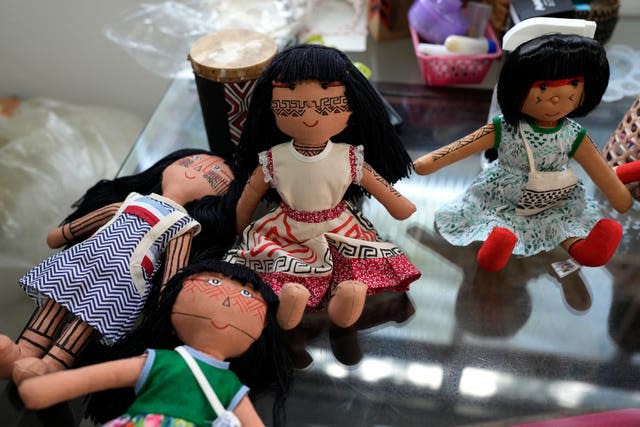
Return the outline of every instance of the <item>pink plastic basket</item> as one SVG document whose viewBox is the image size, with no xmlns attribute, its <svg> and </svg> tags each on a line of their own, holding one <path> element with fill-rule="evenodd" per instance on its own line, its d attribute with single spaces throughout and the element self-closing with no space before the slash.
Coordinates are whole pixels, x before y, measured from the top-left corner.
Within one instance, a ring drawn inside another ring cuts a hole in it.
<svg viewBox="0 0 640 427">
<path fill-rule="evenodd" d="M 422 41 L 414 29 L 410 25 L 409 27 L 416 57 L 423 77 L 426 84 L 432 86 L 439 86 L 455 84 L 471 84 L 480 83 L 486 75 L 494 59 L 498 58 L 503 54 L 492 27 L 489 25 L 484 36 L 497 42 L 497 51 L 489 54 L 465 55 L 427 55 L 419 51 L 418 45 Z"/>
</svg>

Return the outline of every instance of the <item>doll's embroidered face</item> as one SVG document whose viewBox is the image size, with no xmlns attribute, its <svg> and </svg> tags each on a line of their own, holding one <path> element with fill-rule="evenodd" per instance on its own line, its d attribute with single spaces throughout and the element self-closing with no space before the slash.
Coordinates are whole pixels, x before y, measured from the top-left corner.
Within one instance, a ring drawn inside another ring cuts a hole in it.
<svg viewBox="0 0 640 427">
<path fill-rule="evenodd" d="M 190 201 L 198 199 L 208 195 L 219 196 L 225 194 L 233 177 L 231 170 L 221 157 L 204 154 L 198 154 L 179 159 L 167 167 L 163 172 L 162 181 L 163 194 L 171 198 L 185 200 L 175 200 L 178 201 Z"/>
<path fill-rule="evenodd" d="M 267 305 L 260 293 L 254 290 L 252 284 L 243 284 L 218 273 L 212 272 L 203 272 L 185 279 L 183 287 L 174 304 L 172 312 L 172 321 L 179 337 L 187 344 L 212 354 L 216 352 L 222 353 L 218 357 L 228 358 L 242 354 L 262 334 L 265 324 Z M 206 345 L 213 345 L 215 350 L 207 349 Z"/>
<path fill-rule="evenodd" d="M 552 127 L 556 125 L 558 121 L 566 116 L 580 106 L 584 92 L 584 77 L 573 77 L 573 78 L 558 80 L 543 80 L 534 82 L 525 100 L 521 111 L 535 120 L 538 125 L 543 126 Z"/>
<path fill-rule="evenodd" d="M 277 127 L 284 133 L 294 139 L 297 143 L 316 146 L 322 145 L 330 138 L 345 129 L 351 113 L 345 93 L 345 86 L 339 82 L 300 81 L 289 83 L 274 82 L 271 108 L 274 113 Z"/>
</svg>

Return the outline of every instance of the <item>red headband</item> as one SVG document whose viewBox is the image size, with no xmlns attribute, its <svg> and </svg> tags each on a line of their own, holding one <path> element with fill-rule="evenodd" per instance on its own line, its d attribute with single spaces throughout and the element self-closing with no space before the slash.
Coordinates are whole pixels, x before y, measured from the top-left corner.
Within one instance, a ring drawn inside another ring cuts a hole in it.
<svg viewBox="0 0 640 427">
<path fill-rule="evenodd" d="M 557 87 L 571 84 L 574 81 L 584 82 L 584 76 L 578 76 L 572 78 L 553 80 L 538 80 L 533 83 L 532 87 L 538 87 L 544 84 L 548 87 Z"/>
</svg>

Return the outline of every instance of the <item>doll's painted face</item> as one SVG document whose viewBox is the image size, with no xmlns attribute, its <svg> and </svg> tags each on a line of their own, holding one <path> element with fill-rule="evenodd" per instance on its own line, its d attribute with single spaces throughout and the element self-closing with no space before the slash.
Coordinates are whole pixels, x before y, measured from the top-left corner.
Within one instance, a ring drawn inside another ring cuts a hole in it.
<svg viewBox="0 0 640 427">
<path fill-rule="evenodd" d="M 277 127 L 284 133 L 293 138 L 296 143 L 312 146 L 320 146 L 325 144 L 328 139 L 345 129 L 351 113 L 345 93 L 345 86 L 339 82 L 322 83 L 317 81 L 302 81 L 291 83 L 274 82 L 271 107 L 274 114 Z"/>
<path fill-rule="evenodd" d="M 170 165 L 163 171 L 162 182 L 163 195 L 168 197 L 180 203 L 184 203 L 202 198 L 207 195 L 219 196 L 225 194 L 233 177 L 231 170 L 221 157 L 204 154 L 197 154 L 179 159 Z"/>
<path fill-rule="evenodd" d="M 522 113 L 534 119 L 539 126 L 544 127 L 553 127 L 563 118 L 580 106 L 584 91 L 584 77 L 573 77 L 573 78 L 558 80 L 543 80 L 534 82 L 524 102 L 522 109 Z"/>
<path fill-rule="evenodd" d="M 172 312 L 172 322 L 181 340 L 191 346 L 221 360 L 240 355 L 246 351 L 252 343 L 258 339 L 262 333 L 265 325 L 267 305 L 260 293 L 254 290 L 252 284 L 244 284 L 215 272 L 201 272 L 184 280 L 183 287 L 174 304 Z"/>
</svg>

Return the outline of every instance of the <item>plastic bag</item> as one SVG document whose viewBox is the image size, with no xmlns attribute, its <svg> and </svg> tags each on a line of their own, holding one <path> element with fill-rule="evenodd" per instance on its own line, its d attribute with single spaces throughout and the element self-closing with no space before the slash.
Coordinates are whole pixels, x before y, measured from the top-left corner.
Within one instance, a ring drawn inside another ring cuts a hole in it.
<svg viewBox="0 0 640 427">
<path fill-rule="evenodd" d="M 170 78 L 192 78 L 192 73 L 187 57 L 191 47 L 196 40 L 208 33 L 228 28 L 241 28 L 252 29 L 270 35 L 281 48 L 291 43 L 300 29 L 304 24 L 309 8 L 308 0 L 191 0 L 178 2 L 170 1 L 159 3 L 144 3 L 125 11 L 117 21 L 107 26 L 104 33 L 109 39 L 122 47 L 141 65 L 155 74 Z"/>
<path fill-rule="evenodd" d="M 46 235 L 70 213 L 72 203 L 79 199 L 91 185 L 103 178 L 113 178 L 144 125 L 140 119 L 132 114 L 105 108 L 85 106 L 75 106 L 47 99 L 35 99 L 22 103 L 11 117 L 0 117 L 0 219 L 0 271 L 4 272 L 8 269 L 22 272 L 44 259 L 50 252 L 46 244 Z"/>
</svg>

